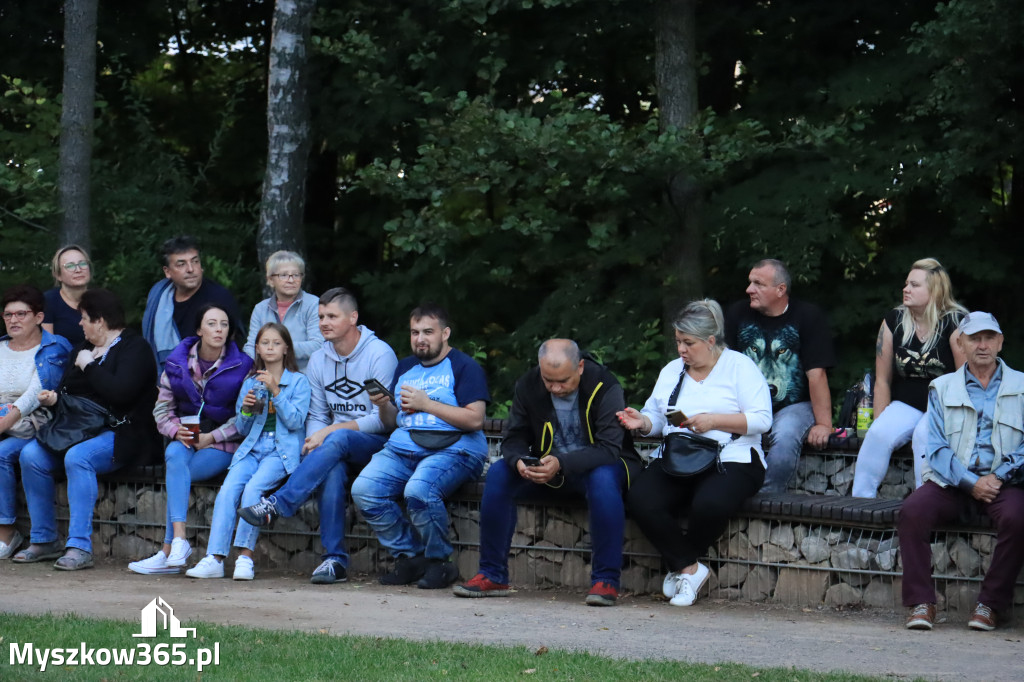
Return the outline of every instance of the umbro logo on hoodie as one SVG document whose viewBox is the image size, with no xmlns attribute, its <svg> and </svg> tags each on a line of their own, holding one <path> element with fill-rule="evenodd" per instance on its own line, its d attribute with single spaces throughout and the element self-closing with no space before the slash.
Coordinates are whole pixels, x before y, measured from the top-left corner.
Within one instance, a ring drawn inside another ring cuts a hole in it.
<svg viewBox="0 0 1024 682">
<path fill-rule="evenodd" d="M 362 392 L 364 389 L 362 385 L 347 378 L 343 377 L 325 386 L 325 391 L 332 393 L 344 399 L 350 399 Z"/>
</svg>

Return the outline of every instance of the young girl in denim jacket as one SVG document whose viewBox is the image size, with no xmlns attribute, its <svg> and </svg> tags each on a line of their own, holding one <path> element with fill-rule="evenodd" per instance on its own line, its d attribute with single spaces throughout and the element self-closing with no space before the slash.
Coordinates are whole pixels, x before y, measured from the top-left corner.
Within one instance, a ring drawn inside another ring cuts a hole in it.
<svg viewBox="0 0 1024 682">
<path fill-rule="evenodd" d="M 220 578 L 224 576 L 223 559 L 228 555 L 231 533 L 236 525 L 236 508 L 257 503 L 264 494 L 278 486 L 298 465 L 305 435 L 304 424 L 310 403 L 310 388 L 306 377 L 298 372 L 289 331 L 280 323 L 268 323 L 261 328 L 256 339 L 255 374 L 244 381 L 236 406 L 238 416 L 235 425 L 245 439 L 234 455 L 224 482 L 216 497 L 206 557 L 185 574 L 194 578 Z M 259 530 L 242 520 L 238 520 L 233 545 L 239 549 L 232 576 L 236 580 L 251 580 L 254 576 L 253 553 Z M 254 389 L 258 381 L 265 385 L 268 397 L 260 407 Z"/>
</svg>

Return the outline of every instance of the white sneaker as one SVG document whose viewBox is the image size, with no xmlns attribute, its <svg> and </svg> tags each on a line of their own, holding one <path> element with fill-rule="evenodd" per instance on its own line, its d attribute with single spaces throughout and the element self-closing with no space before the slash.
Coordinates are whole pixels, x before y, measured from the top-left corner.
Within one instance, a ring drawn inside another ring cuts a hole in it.
<svg viewBox="0 0 1024 682">
<path fill-rule="evenodd" d="M 680 585 L 681 573 L 679 572 L 670 572 L 665 577 L 663 581 L 663 593 L 666 598 L 671 599 L 678 593 Z"/>
<path fill-rule="evenodd" d="M 179 568 L 168 566 L 167 557 L 161 550 L 152 556 L 143 560 L 132 562 L 128 565 L 129 570 L 136 573 L 145 575 L 160 574 L 179 573 Z"/>
<path fill-rule="evenodd" d="M 12 539 L 7 543 L 0 541 L 0 559 L 9 559 L 15 554 L 23 543 L 24 539 L 20 532 L 16 529 L 14 529 Z"/>
<path fill-rule="evenodd" d="M 696 600 L 700 590 L 708 580 L 711 571 L 704 565 L 698 562 L 696 573 L 692 575 L 684 573 L 680 574 L 678 593 L 670 599 L 670 604 L 674 606 L 691 606 Z"/>
<path fill-rule="evenodd" d="M 254 564 L 252 559 L 247 556 L 238 556 L 235 562 L 233 576 L 233 580 L 254 580 Z"/>
<path fill-rule="evenodd" d="M 186 539 L 176 537 L 172 539 L 170 555 L 166 560 L 167 567 L 180 567 L 186 565 L 188 557 L 192 554 L 192 548 Z"/>
<path fill-rule="evenodd" d="M 223 563 L 211 555 L 207 555 L 195 566 L 186 572 L 186 576 L 194 578 L 206 579 L 209 578 L 224 578 L 224 572 Z"/>
</svg>

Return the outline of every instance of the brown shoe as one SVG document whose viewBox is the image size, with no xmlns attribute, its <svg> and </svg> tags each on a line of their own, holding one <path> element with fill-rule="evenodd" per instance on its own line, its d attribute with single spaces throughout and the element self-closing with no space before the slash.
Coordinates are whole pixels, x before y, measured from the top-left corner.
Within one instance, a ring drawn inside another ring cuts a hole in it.
<svg viewBox="0 0 1024 682">
<path fill-rule="evenodd" d="M 907 629 L 920 630 L 932 630 L 934 625 L 935 617 L 935 605 L 930 603 L 921 603 L 912 608 L 906 622 L 905 626 Z"/>
<path fill-rule="evenodd" d="M 990 631 L 995 629 L 997 625 L 997 618 L 995 613 L 990 607 L 978 602 L 973 611 L 971 618 L 968 623 L 968 627 L 973 630 L 986 631 Z"/>
</svg>

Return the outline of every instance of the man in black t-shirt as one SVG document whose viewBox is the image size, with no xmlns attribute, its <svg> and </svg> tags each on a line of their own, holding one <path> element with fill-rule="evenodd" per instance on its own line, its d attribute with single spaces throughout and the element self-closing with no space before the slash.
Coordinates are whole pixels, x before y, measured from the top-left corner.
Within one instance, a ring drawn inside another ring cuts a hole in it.
<svg viewBox="0 0 1024 682">
<path fill-rule="evenodd" d="M 773 258 L 756 262 L 749 275 L 748 301 L 737 301 L 726 312 L 726 341 L 731 348 L 747 355 L 759 366 L 769 386 L 773 402 L 773 425 L 765 452 L 767 469 L 762 493 L 784 493 L 796 468 L 804 441 L 816 448 L 825 447 L 832 432 L 831 401 L 826 370 L 836 364 L 833 343 L 827 319 L 816 305 L 789 298 L 791 280 L 784 263 Z"/>
</svg>

